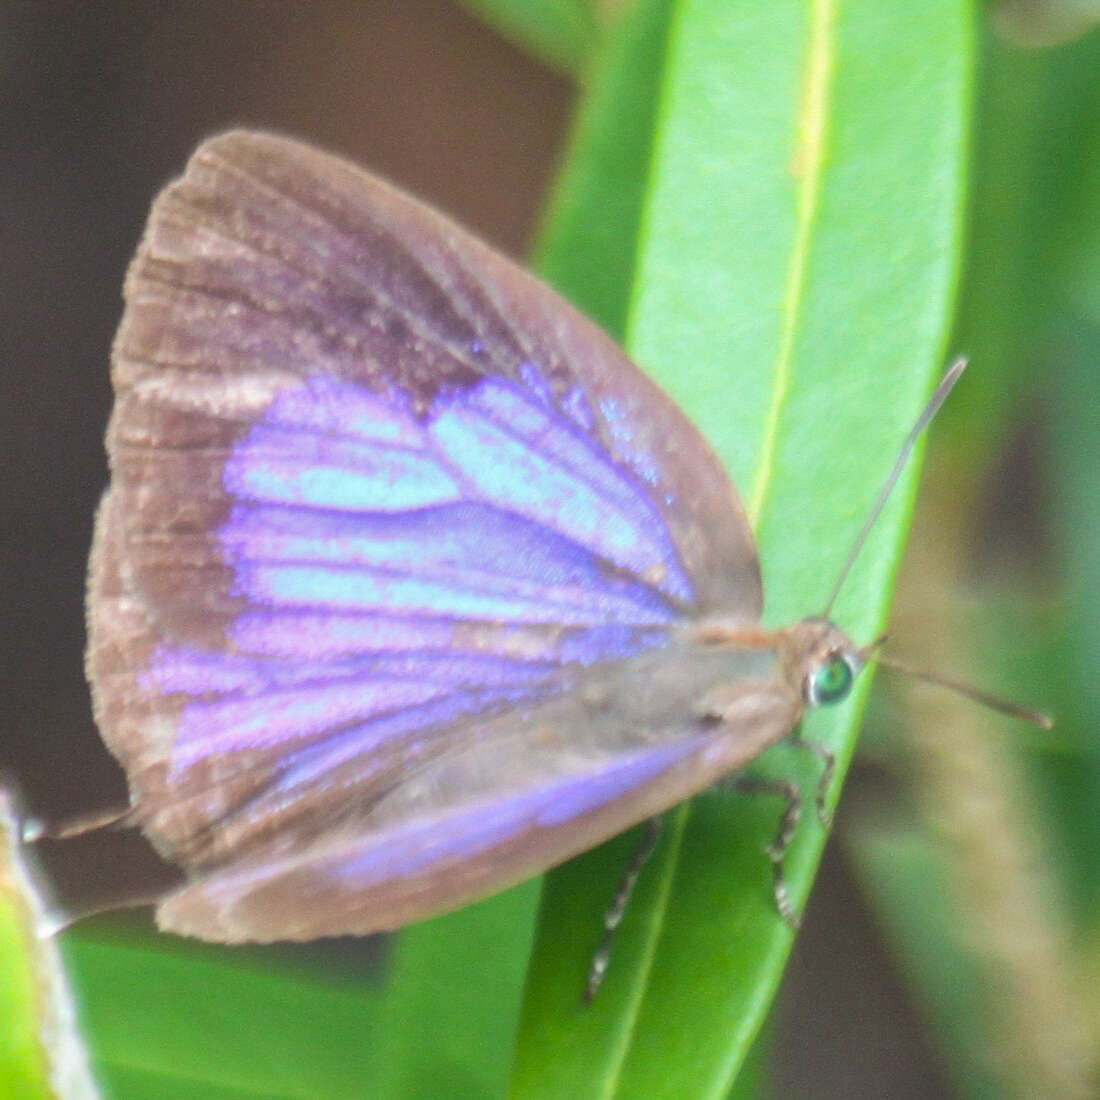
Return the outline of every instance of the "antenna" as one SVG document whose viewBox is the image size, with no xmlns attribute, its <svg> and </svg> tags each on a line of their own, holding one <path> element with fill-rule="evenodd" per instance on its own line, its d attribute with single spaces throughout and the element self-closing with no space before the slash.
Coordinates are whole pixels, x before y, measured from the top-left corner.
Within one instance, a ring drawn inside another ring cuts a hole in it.
<svg viewBox="0 0 1100 1100">
<path fill-rule="evenodd" d="M 829 618 L 833 605 L 885 504 L 908 460 L 919 437 L 943 404 L 946 398 L 968 365 L 966 357 L 959 357 L 947 370 L 903 444 L 893 467 L 847 557 L 827 601 L 823 614 L 823 618 Z"/>
<path fill-rule="evenodd" d="M 1026 721 L 1042 729 L 1052 729 L 1055 721 L 1044 712 L 1005 700 L 967 684 L 916 668 L 896 659 L 876 653 L 874 658 L 880 664 L 905 673 L 915 678 L 937 686 L 945 688 L 997 712 Z"/>
<path fill-rule="evenodd" d="M 968 360 L 961 356 L 947 370 L 903 444 L 893 467 L 848 555 L 828 600 L 823 617 L 827 618 L 846 579 L 884 505 L 910 456 L 918 438 L 938 411 L 967 366 Z M 883 635 L 858 651 L 857 655 L 862 662 L 872 660 L 921 680 L 947 689 L 997 712 L 1026 721 L 1042 729 L 1051 729 L 1054 723 L 1052 718 L 1044 712 L 1005 700 L 967 684 L 916 668 L 881 652 L 888 635 Z"/>
</svg>

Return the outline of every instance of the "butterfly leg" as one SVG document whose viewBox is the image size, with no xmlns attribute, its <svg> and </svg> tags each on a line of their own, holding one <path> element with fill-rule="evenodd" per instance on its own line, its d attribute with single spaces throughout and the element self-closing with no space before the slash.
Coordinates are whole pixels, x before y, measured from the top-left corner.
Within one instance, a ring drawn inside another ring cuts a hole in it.
<svg viewBox="0 0 1100 1100">
<path fill-rule="evenodd" d="M 646 822 L 644 834 L 620 882 L 612 903 L 605 914 L 603 936 L 591 962 L 587 981 L 584 992 L 584 1002 L 591 1003 L 601 987 L 607 972 L 616 931 L 623 918 L 641 871 L 656 847 L 661 832 L 662 818 L 657 815 Z"/>
<path fill-rule="evenodd" d="M 803 739 L 797 731 L 792 736 L 793 742 L 817 757 L 822 762 L 822 769 L 816 792 L 815 801 L 818 819 L 824 828 L 828 829 L 832 822 L 832 813 L 827 805 L 827 797 L 835 770 L 835 755 L 831 749 L 820 742 Z"/>
<path fill-rule="evenodd" d="M 773 866 L 775 904 L 785 922 L 796 932 L 800 926 L 801 918 L 792 905 L 783 870 L 783 860 L 797 830 L 801 814 L 802 797 L 800 787 L 793 781 L 767 779 L 740 775 L 733 780 L 732 787 L 742 793 L 773 795 L 784 800 L 787 804 L 775 838 L 766 850 Z"/>
</svg>

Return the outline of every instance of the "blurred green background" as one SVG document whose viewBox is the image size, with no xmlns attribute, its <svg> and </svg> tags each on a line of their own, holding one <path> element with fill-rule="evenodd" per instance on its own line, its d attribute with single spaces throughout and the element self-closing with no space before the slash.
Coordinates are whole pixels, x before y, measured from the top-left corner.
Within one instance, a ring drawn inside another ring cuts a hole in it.
<svg viewBox="0 0 1100 1100">
<path fill-rule="evenodd" d="M 676 999 L 644 990 L 670 1040 L 667 1053 L 627 997 L 557 1032 L 524 979 L 539 898 L 534 884 L 383 945 L 345 941 L 293 951 L 210 948 L 155 936 L 144 916 L 93 920 L 62 937 L 104 1095 L 118 1098 L 689 1095 L 662 1089 L 701 1062 L 699 1095 L 928 1098 L 1091 1097 L 1100 1093 L 1100 685 L 1100 39 L 1087 4 L 914 5 L 908 23 L 871 3 L 527 2 L 516 0 L 197 4 L 25 2 L 0 3 L 4 176 L 4 539 L 2 771 L 15 776 L 31 808 L 57 818 L 117 801 L 125 787 L 92 727 L 81 670 L 83 571 L 95 501 L 107 478 L 101 440 L 109 405 L 107 366 L 122 277 L 152 196 L 202 136 L 238 122 L 287 131 L 343 152 L 420 194 L 514 255 L 529 255 L 649 364 L 660 365 L 670 342 L 692 361 L 711 353 L 753 381 L 772 279 L 808 240 L 822 260 L 818 337 L 807 324 L 789 339 L 857 371 L 879 353 L 893 374 L 858 397 L 876 453 L 889 454 L 941 360 L 964 351 L 974 364 L 933 430 L 910 543 L 890 615 L 893 651 L 907 660 L 1051 710 L 1056 729 L 1036 732 L 889 673 L 879 675 L 833 831 L 776 1002 L 736 1085 L 730 1085 L 782 972 L 787 949 L 763 904 L 736 933 L 743 957 L 701 960 L 700 971 L 748 975 L 740 1028 L 715 1019 L 720 1003 L 692 995 L 688 969 Z M 749 430 L 692 379 L 683 399 L 751 494 Z M 38 1097 L 34 1054 L 0 1025 L 0 1097 Z M 903 492 L 870 567 L 868 619 L 881 619 L 907 503 Z M 841 527 L 820 569 L 831 578 L 865 503 L 806 507 Z M 720 351 L 698 350 L 710 295 L 733 300 Z M 796 547 L 764 509 L 761 536 L 766 579 Z M 863 276 L 883 283 L 886 306 L 856 317 L 840 302 Z M 868 202 L 829 254 L 829 220 L 847 197 Z M 548 900 L 540 933 L 542 966 L 575 984 L 567 955 L 545 945 Z M 766 900 L 766 866 L 751 842 L 746 896 Z M 699 236 L 732 241 L 726 286 Z M 767 837 L 775 811 L 767 804 L 733 823 Z M 36 1008 L 9 983 L 0 1022 Z M 653 1074 L 650 1088 L 629 1083 L 639 1041 Z M 813 588 L 767 598 L 812 613 Z M 811 839 L 794 870 L 807 885 L 817 854 Z M 584 862 L 549 895 L 597 874 Z M 9 937 L 0 952 L 11 974 L 21 946 Z M 715 199 L 725 221 L 688 204 Z M 819 176 L 821 203 L 803 206 Z"/>
</svg>

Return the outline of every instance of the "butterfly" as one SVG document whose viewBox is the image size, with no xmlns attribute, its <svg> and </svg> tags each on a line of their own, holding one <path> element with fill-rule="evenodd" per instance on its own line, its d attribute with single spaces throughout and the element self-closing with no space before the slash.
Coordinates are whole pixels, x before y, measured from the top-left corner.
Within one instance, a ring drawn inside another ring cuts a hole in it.
<svg viewBox="0 0 1100 1100">
<path fill-rule="evenodd" d="M 280 136 L 236 131 L 206 141 L 156 201 L 125 285 L 126 308 L 112 355 L 115 403 L 107 438 L 112 480 L 100 508 L 90 563 L 87 666 L 99 729 L 130 781 L 129 818 L 185 876 L 155 907 L 160 928 L 218 942 L 292 940 L 393 929 L 467 904 L 555 865 L 727 778 L 796 729 L 807 707 L 842 700 L 868 656 L 824 617 L 772 632 L 758 626 L 762 598 L 757 549 L 742 506 L 721 464 L 693 425 L 605 334 L 543 284 L 439 214 L 346 162 Z"/>
</svg>

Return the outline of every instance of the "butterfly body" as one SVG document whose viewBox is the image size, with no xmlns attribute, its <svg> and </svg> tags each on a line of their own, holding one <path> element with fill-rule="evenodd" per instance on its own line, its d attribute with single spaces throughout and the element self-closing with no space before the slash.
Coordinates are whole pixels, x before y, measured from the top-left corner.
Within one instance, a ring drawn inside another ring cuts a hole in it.
<svg viewBox="0 0 1100 1100">
<path fill-rule="evenodd" d="M 794 730 L 808 701 L 807 684 L 829 662 L 858 670 L 860 654 L 830 623 L 812 619 L 773 634 L 759 629 L 760 575 L 752 533 L 726 474 L 692 425 L 606 336 L 535 280 L 442 217 L 342 162 L 285 139 L 239 132 L 208 141 L 156 203 L 126 285 L 127 307 L 114 352 L 115 409 L 107 438 L 113 478 L 100 512 L 90 568 L 88 669 L 101 733 L 129 776 L 133 818 L 187 877 L 156 909 L 161 927 L 217 941 L 292 939 L 393 928 L 461 905 L 558 863 L 709 786 Z"/>
<path fill-rule="evenodd" d="M 791 639 L 780 634 L 777 648 L 759 650 L 725 649 L 710 643 L 656 650 L 619 662 L 579 670 L 559 694 L 537 704 L 470 719 L 451 730 L 447 744 L 434 744 L 426 759 L 406 765 L 383 784 L 356 784 L 357 775 L 335 776 L 334 795 L 284 817 L 244 810 L 223 815 L 214 833 L 220 852 L 190 865 L 195 880 L 161 902 L 157 919 L 164 929 L 221 940 L 308 939 L 337 932 L 362 934 L 397 927 L 478 898 L 560 862 L 683 800 L 731 773 L 790 732 L 802 713 L 801 683 L 783 683 L 775 674 Z M 315 904 L 294 906 L 294 899 L 305 895 Z M 233 858 L 240 850 L 249 853 L 243 864 Z"/>
</svg>

